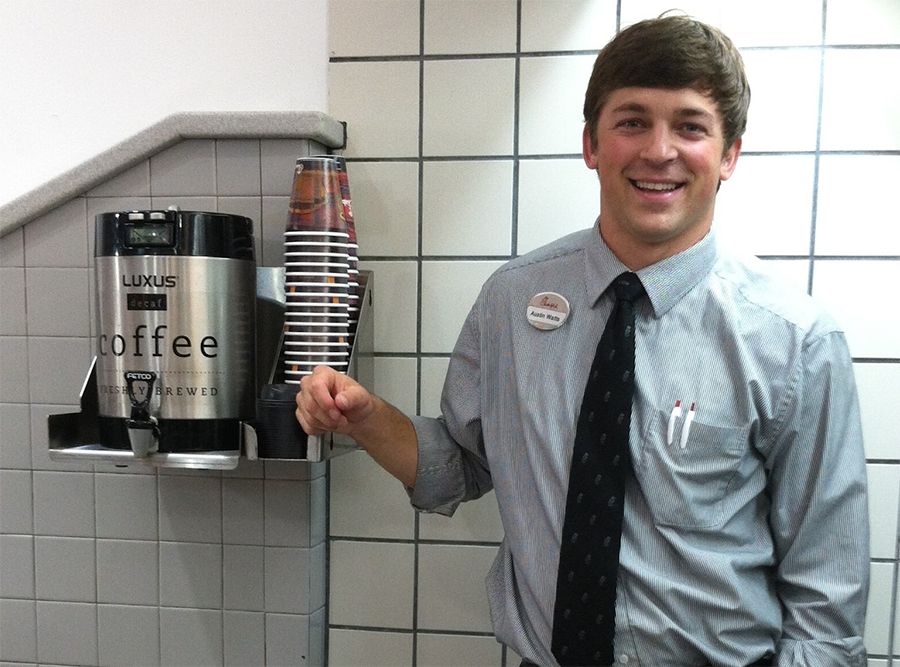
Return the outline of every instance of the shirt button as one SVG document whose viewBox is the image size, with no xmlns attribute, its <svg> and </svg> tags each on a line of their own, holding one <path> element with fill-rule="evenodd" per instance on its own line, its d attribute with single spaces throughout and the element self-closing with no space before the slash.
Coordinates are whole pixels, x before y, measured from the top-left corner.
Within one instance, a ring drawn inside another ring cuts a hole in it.
<svg viewBox="0 0 900 667">
<path fill-rule="evenodd" d="M 629 660 L 629 658 L 627 654 L 621 654 L 618 659 L 619 663 L 624 664 L 628 664 Z"/>
</svg>

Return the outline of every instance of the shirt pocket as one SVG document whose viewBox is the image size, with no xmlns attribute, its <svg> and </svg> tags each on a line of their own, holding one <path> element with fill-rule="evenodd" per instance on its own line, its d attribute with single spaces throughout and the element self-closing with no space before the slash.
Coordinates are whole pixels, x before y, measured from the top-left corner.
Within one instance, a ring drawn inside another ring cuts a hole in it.
<svg viewBox="0 0 900 667">
<path fill-rule="evenodd" d="M 684 447 L 679 444 L 684 418 L 677 420 L 672 445 L 666 441 L 669 414 L 657 411 L 650 421 L 648 427 L 641 440 L 641 458 L 635 470 L 642 491 L 657 525 L 697 529 L 711 528 L 720 525 L 724 518 L 723 504 L 728 487 L 739 466 L 746 447 L 749 427 L 725 427 L 709 425 L 695 419 L 690 426 L 689 436 Z"/>
</svg>

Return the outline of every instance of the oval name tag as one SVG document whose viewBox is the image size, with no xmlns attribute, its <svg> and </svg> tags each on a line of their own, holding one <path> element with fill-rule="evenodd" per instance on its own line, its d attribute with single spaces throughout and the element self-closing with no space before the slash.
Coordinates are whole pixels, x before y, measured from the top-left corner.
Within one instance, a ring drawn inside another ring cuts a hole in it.
<svg viewBox="0 0 900 667">
<path fill-rule="evenodd" d="M 543 292 L 532 297 L 528 304 L 526 314 L 528 322 L 537 329 L 548 330 L 560 327 L 568 317 L 570 308 L 567 299 L 561 295 L 553 292 Z"/>
</svg>

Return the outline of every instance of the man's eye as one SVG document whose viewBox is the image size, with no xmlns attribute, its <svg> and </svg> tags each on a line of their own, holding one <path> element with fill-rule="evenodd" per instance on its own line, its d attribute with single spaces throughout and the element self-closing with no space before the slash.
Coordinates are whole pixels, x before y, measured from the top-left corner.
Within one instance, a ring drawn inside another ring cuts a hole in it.
<svg viewBox="0 0 900 667">
<path fill-rule="evenodd" d="M 692 134 L 702 134 L 706 132 L 705 127 L 697 124 L 689 123 L 684 125 L 684 129 L 687 133 Z"/>
<path fill-rule="evenodd" d="M 641 123 L 637 120 L 633 119 L 624 120 L 619 123 L 619 126 L 625 128 L 629 129 L 633 129 L 641 127 Z"/>
</svg>

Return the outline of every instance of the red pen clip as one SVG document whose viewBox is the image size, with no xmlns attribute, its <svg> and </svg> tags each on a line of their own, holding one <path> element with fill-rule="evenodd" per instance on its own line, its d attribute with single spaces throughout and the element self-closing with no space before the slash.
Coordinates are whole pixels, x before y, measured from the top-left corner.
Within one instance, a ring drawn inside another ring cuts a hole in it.
<svg viewBox="0 0 900 667">
<path fill-rule="evenodd" d="M 695 415 L 695 405 L 693 402 L 687 414 L 682 428 L 680 442 L 680 446 L 683 450 L 686 446 L 692 422 Z"/>
</svg>

